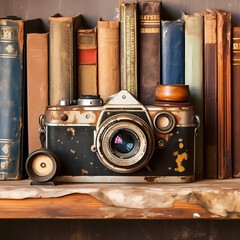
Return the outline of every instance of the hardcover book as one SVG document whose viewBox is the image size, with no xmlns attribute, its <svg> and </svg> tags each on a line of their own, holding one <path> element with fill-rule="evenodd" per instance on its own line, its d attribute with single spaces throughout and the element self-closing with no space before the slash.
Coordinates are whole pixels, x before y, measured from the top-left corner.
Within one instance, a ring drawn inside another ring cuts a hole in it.
<svg viewBox="0 0 240 240">
<path fill-rule="evenodd" d="M 27 35 L 27 94 L 28 116 L 28 139 L 29 153 L 42 147 L 39 138 L 39 116 L 44 113 L 48 104 L 48 33 L 32 33 Z"/>
<path fill-rule="evenodd" d="M 78 99 L 80 95 L 95 95 L 98 93 L 97 84 L 97 39 L 96 28 L 91 28 L 93 29 L 79 29 L 78 32 L 78 70 L 77 93 L 77 97 Z"/>
<path fill-rule="evenodd" d="M 185 72 L 184 63 L 185 59 L 184 52 L 185 52 L 184 47 L 184 35 L 185 31 L 184 26 L 184 21 L 181 19 L 173 21 L 161 21 L 161 45 L 162 49 L 161 56 L 161 72 L 162 70 L 161 79 L 161 84 L 185 84 L 184 77 L 184 70 Z"/>
<path fill-rule="evenodd" d="M 1 32 L 0 37 L 0 86 L 1 84 L 0 93 L 0 174 L 0 180 L 18 180 L 25 176 L 24 173 L 25 160 L 28 153 L 27 126 L 26 95 L 26 34 L 30 32 L 41 31 L 42 29 L 42 23 L 40 19 L 28 20 L 24 21 L 17 17 L 8 17 L 0 20 L 0 28 Z"/>
<path fill-rule="evenodd" d="M 185 22 L 185 84 L 189 86 L 190 94 L 190 101 L 194 108 L 195 112 L 200 118 L 201 125 L 198 131 L 198 135 L 196 139 L 196 147 L 195 170 L 195 174 L 196 178 L 203 178 L 204 171 L 203 170 L 204 155 L 203 140 L 203 130 L 204 123 L 203 119 L 204 113 L 203 73 L 203 17 L 201 13 L 196 13 L 191 15 L 183 14 L 183 19 Z"/>
<path fill-rule="evenodd" d="M 231 28 L 232 14 L 230 13 L 219 10 L 217 13 L 217 38 L 218 60 L 218 178 L 232 178 L 232 138 L 231 105 Z"/>
<path fill-rule="evenodd" d="M 137 77 L 138 79 L 137 68 L 137 2 L 120 2 L 120 41 L 121 57 L 120 55 L 121 63 L 121 90 L 128 90 L 134 97 L 138 98 L 138 84 Z"/>
<path fill-rule="evenodd" d="M 24 33 L 24 22 L 20 20 L 1 19 L 0 22 L 1 33 L 0 38 L 0 70 L 1 74 L 0 81 L 1 88 L 0 89 L 0 142 L 0 180 L 20 179 L 21 175 L 22 159 L 21 160 L 22 148 L 22 142 L 23 130 L 22 126 L 23 118 L 23 83 L 23 63 L 22 59 L 23 55 Z"/>
<path fill-rule="evenodd" d="M 119 21 L 104 21 L 100 20 L 98 23 L 98 50 L 99 48 L 98 57 L 98 84 L 99 94 L 105 103 L 110 95 L 117 93 L 120 89 L 120 46 L 119 25 Z"/>
<path fill-rule="evenodd" d="M 57 14 L 49 18 L 50 25 L 49 28 L 49 72 L 49 105 L 58 105 L 60 100 L 66 99 L 71 100 L 76 99 L 76 88 L 77 66 L 77 29 L 82 27 L 83 21 L 81 15 L 74 17 L 64 17 L 59 14 Z"/>
<path fill-rule="evenodd" d="M 157 1 L 140 1 L 139 4 L 139 66 L 139 98 L 142 103 L 146 105 L 153 105 L 155 101 L 155 93 L 156 87 L 160 82 L 160 46 L 160 29 L 161 21 L 160 23 L 161 11 L 161 2 Z"/>
<path fill-rule="evenodd" d="M 232 32 L 232 40 L 233 38 L 232 45 L 232 127 L 234 131 L 233 132 L 232 140 L 233 154 L 233 176 L 236 177 L 240 177 L 240 126 L 239 122 L 240 114 L 239 108 L 240 98 L 240 48 L 240 26 L 234 26 Z"/>
<path fill-rule="evenodd" d="M 204 87 L 205 108 L 204 131 L 205 136 L 204 139 L 204 145 L 205 159 L 204 163 L 205 167 L 205 178 L 218 178 L 218 116 L 217 93 L 217 71 L 217 19 L 216 12 L 212 11 L 204 12 Z"/>
</svg>

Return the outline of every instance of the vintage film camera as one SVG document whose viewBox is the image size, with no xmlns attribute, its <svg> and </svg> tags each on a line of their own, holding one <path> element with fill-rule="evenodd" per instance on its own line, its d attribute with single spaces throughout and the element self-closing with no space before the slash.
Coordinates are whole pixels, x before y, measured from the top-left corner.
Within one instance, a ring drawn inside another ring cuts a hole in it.
<svg viewBox="0 0 240 240">
<path fill-rule="evenodd" d="M 193 107 L 188 103 L 189 91 L 188 86 L 184 85 L 177 86 L 171 85 L 158 85 L 156 91 L 156 103 L 152 106 L 144 106 L 127 91 L 123 90 L 110 97 L 108 102 L 103 106 L 100 96 L 85 96 L 79 99 L 77 104 L 71 105 L 70 101 L 61 101 L 61 105 L 47 107 L 45 114 L 40 116 L 40 131 L 46 138 L 46 148 L 42 148 L 30 154 L 26 162 L 26 169 L 29 176 L 34 182 L 41 183 L 53 181 L 58 182 L 145 182 L 189 182 L 194 181 L 195 138 L 200 119 L 194 115 Z"/>
</svg>

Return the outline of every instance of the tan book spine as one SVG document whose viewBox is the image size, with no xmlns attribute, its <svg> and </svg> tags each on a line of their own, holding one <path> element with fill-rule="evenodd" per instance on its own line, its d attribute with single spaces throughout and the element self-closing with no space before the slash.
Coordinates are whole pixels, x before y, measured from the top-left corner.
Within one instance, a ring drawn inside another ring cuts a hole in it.
<svg viewBox="0 0 240 240">
<path fill-rule="evenodd" d="M 80 95 L 96 95 L 97 93 L 97 65 L 95 64 L 82 64 L 78 65 L 78 76 L 79 80 L 78 91 L 78 97 L 79 99 Z"/>
<path fill-rule="evenodd" d="M 77 97 L 78 99 L 80 95 L 97 95 L 98 93 L 97 82 L 97 37 L 96 28 L 91 28 L 93 29 L 79 29 L 78 32 L 78 70 L 77 93 Z"/>
<path fill-rule="evenodd" d="M 190 94 L 190 101 L 194 107 L 195 114 L 199 115 L 200 120 L 201 124 L 198 130 L 198 135 L 196 139 L 196 146 L 195 169 L 195 177 L 199 179 L 199 178 L 203 178 L 203 164 L 204 160 L 203 153 L 204 152 L 203 147 L 203 129 L 204 104 L 203 83 L 203 35 L 203 17 L 202 13 L 195 13 L 190 15 L 183 14 L 183 18 L 185 22 L 185 84 L 189 86 Z"/>
<path fill-rule="evenodd" d="M 121 88 L 129 91 L 134 97 L 138 98 L 138 84 L 137 77 L 138 79 L 137 68 L 137 2 L 120 2 L 120 31 L 121 61 Z"/>
<path fill-rule="evenodd" d="M 29 153 L 40 148 L 41 148 L 39 137 L 39 116 L 44 113 L 46 108 L 48 104 L 48 33 L 36 34 L 38 33 L 27 34 L 27 88 L 28 110 L 28 137 Z"/>
<path fill-rule="evenodd" d="M 217 11 L 217 37 L 218 59 L 218 178 L 232 178 L 232 148 L 231 133 L 232 129 L 231 114 L 231 28 L 232 14 L 222 11 Z"/>
<path fill-rule="evenodd" d="M 98 88 L 100 96 L 105 101 L 108 99 L 109 95 L 116 93 L 120 90 L 120 65 L 119 60 L 120 62 L 119 49 L 119 21 L 98 21 Z"/>
<path fill-rule="evenodd" d="M 77 65 L 76 43 L 77 35 L 77 29 L 81 24 L 81 16 L 73 17 L 62 17 L 59 13 L 49 18 L 50 24 L 49 31 L 50 29 L 49 42 L 49 65 L 50 76 L 49 83 L 49 95 L 50 105 L 58 105 L 60 100 L 66 99 L 71 100 L 76 99 L 76 87 Z"/>
</svg>

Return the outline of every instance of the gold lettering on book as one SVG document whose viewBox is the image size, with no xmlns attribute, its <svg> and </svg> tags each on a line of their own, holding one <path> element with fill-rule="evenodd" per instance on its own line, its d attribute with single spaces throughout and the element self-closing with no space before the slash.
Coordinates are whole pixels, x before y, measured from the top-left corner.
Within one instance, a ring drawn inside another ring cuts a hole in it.
<svg viewBox="0 0 240 240">
<path fill-rule="evenodd" d="M 10 151 L 10 144 L 6 144 L 2 147 L 2 151 L 7 155 Z"/>
<path fill-rule="evenodd" d="M 14 53 L 14 47 L 10 44 L 4 49 L 6 49 L 8 53 Z"/>
<path fill-rule="evenodd" d="M 160 15 L 141 15 L 140 18 L 142 20 L 160 20 Z"/>
<path fill-rule="evenodd" d="M 240 50 L 240 43 L 233 43 L 233 50 Z"/>
<path fill-rule="evenodd" d="M 0 165 L 2 170 L 7 169 L 9 164 L 9 161 L 5 161 L 0 163 L 2 164 Z"/>
<path fill-rule="evenodd" d="M 1 30 L 1 40 L 17 40 L 18 34 L 17 29 L 15 29 L 11 30 L 7 27 L 4 28 L 4 26 Z"/>
<path fill-rule="evenodd" d="M 160 33 L 160 28 L 141 28 L 140 31 L 142 33 Z"/>
</svg>

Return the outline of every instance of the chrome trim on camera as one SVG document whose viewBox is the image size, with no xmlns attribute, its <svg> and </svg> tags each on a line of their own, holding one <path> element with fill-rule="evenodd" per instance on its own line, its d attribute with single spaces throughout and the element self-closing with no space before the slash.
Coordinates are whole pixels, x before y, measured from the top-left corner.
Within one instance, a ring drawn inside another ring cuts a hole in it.
<svg viewBox="0 0 240 240">
<path fill-rule="evenodd" d="M 110 182 L 117 183 L 187 183 L 191 182 L 195 180 L 195 178 L 192 174 L 192 176 L 59 176 L 55 178 L 56 183 L 57 182 L 61 182 L 80 183 L 78 182 L 85 183 L 112 183 Z"/>
</svg>

